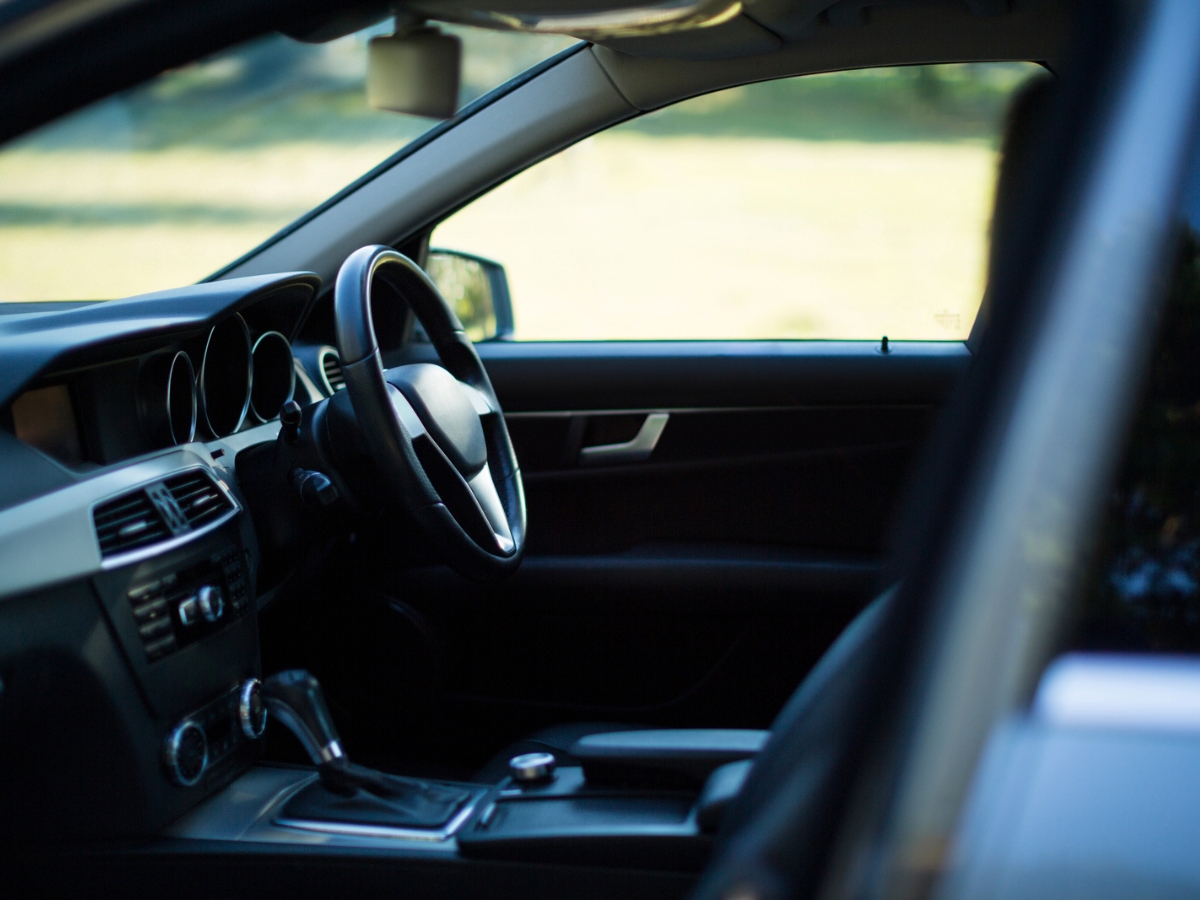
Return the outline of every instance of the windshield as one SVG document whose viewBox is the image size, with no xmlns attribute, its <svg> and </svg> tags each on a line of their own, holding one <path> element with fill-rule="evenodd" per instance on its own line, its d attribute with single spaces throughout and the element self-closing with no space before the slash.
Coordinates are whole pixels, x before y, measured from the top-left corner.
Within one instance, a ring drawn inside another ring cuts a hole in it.
<svg viewBox="0 0 1200 900">
<path fill-rule="evenodd" d="M 254 248 L 292 220 L 322 202 L 434 125 L 434 121 L 372 110 L 365 101 L 366 39 L 391 28 L 383 25 L 325 44 L 308 45 L 274 34 L 168 73 L 64 118 L 0 149 L 0 302 L 111 299 L 197 282 Z M 469 101 L 571 43 L 574 39 L 446 28 L 464 40 L 461 104 Z"/>
</svg>

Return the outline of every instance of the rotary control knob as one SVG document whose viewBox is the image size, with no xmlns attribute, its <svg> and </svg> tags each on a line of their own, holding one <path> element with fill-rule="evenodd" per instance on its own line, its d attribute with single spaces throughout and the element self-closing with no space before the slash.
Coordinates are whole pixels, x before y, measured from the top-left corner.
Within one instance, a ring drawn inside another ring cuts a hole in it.
<svg viewBox="0 0 1200 900">
<path fill-rule="evenodd" d="M 215 622 L 223 615 L 225 606 L 223 595 L 220 589 L 206 584 L 199 589 L 196 596 L 199 613 L 207 622 Z"/>
<path fill-rule="evenodd" d="M 179 615 L 181 623 L 185 626 L 190 626 L 202 619 L 211 623 L 218 621 L 223 615 L 225 607 L 223 594 L 219 588 L 211 585 L 204 585 L 195 594 L 182 601 L 179 606 Z"/>
<path fill-rule="evenodd" d="M 516 756 L 510 759 L 509 764 L 510 775 L 514 782 L 522 784 L 533 784 L 550 780 L 553 777 L 557 762 L 553 754 L 546 752 L 533 752 Z"/>
<path fill-rule="evenodd" d="M 243 735 L 249 739 L 254 740 L 262 736 L 266 726 L 267 718 L 267 709 L 262 699 L 261 682 L 256 678 L 251 678 L 243 682 L 240 689 L 237 710 L 238 724 Z"/>
<path fill-rule="evenodd" d="M 204 731 L 199 724 L 191 720 L 185 720 L 177 725 L 166 738 L 163 749 L 163 761 L 168 777 L 177 785 L 186 787 L 194 785 L 199 781 L 207 766 L 208 760 L 208 742 Z"/>
</svg>

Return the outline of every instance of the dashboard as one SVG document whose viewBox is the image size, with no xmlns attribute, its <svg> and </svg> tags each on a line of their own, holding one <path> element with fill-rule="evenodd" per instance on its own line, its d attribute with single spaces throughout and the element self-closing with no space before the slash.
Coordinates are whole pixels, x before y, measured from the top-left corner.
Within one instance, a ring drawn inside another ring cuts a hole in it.
<svg viewBox="0 0 1200 900">
<path fill-rule="evenodd" d="M 260 549 L 236 466 L 241 452 L 275 445 L 280 410 L 289 398 L 306 405 L 333 393 L 337 354 L 327 347 L 291 348 L 314 306 L 321 281 L 304 273 L 231 280 L 102 304 L 0 316 L 0 583 L 0 733 L 29 735 L 20 748 L 0 748 L 0 786 L 9 814 L 0 831 L 19 840 L 149 835 L 245 771 L 259 753 L 251 685 L 260 672 L 256 609 L 262 589 Z"/>
</svg>

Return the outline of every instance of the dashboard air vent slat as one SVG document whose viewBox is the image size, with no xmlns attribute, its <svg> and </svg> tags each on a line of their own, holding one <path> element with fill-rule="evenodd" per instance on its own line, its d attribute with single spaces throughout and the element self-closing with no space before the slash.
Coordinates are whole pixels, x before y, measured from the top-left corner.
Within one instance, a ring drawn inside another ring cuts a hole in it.
<svg viewBox="0 0 1200 900">
<path fill-rule="evenodd" d="M 202 471 L 193 471 L 167 479 L 165 485 L 182 512 L 188 524 L 192 529 L 196 529 L 220 517 L 233 508 L 232 503 L 207 474 Z"/>
<path fill-rule="evenodd" d="M 170 537 L 170 530 L 143 489 L 97 506 L 93 516 L 102 558 L 152 544 Z"/>
<path fill-rule="evenodd" d="M 321 365 L 324 377 L 330 390 L 335 393 L 345 388 L 344 377 L 337 353 L 333 351 L 325 351 L 321 357 Z"/>
<path fill-rule="evenodd" d="M 129 492 L 95 506 L 93 519 L 102 559 L 122 555 L 195 532 L 210 524 L 217 524 L 229 513 L 237 509 L 236 504 L 220 487 L 211 473 L 201 469 L 193 469 Z"/>
</svg>

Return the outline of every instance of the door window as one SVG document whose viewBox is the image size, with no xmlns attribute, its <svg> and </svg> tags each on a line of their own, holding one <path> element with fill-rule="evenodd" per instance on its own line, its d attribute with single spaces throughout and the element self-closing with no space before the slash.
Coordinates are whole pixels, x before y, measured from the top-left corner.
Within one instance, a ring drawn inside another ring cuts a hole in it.
<svg viewBox="0 0 1200 900">
<path fill-rule="evenodd" d="M 1043 70 L 1031 64 L 970 64 L 881 69 L 801 77 L 732 88 L 689 100 L 611 128 L 521 173 L 444 221 L 433 234 L 434 246 L 481 255 L 504 266 L 514 311 L 515 338 L 528 340 L 699 339 L 839 339 L 960 340 L 969 335 L 985 285 L 988 236 L 999 141 L 1008 100 L 1024 80 Z"/>
</svg>

